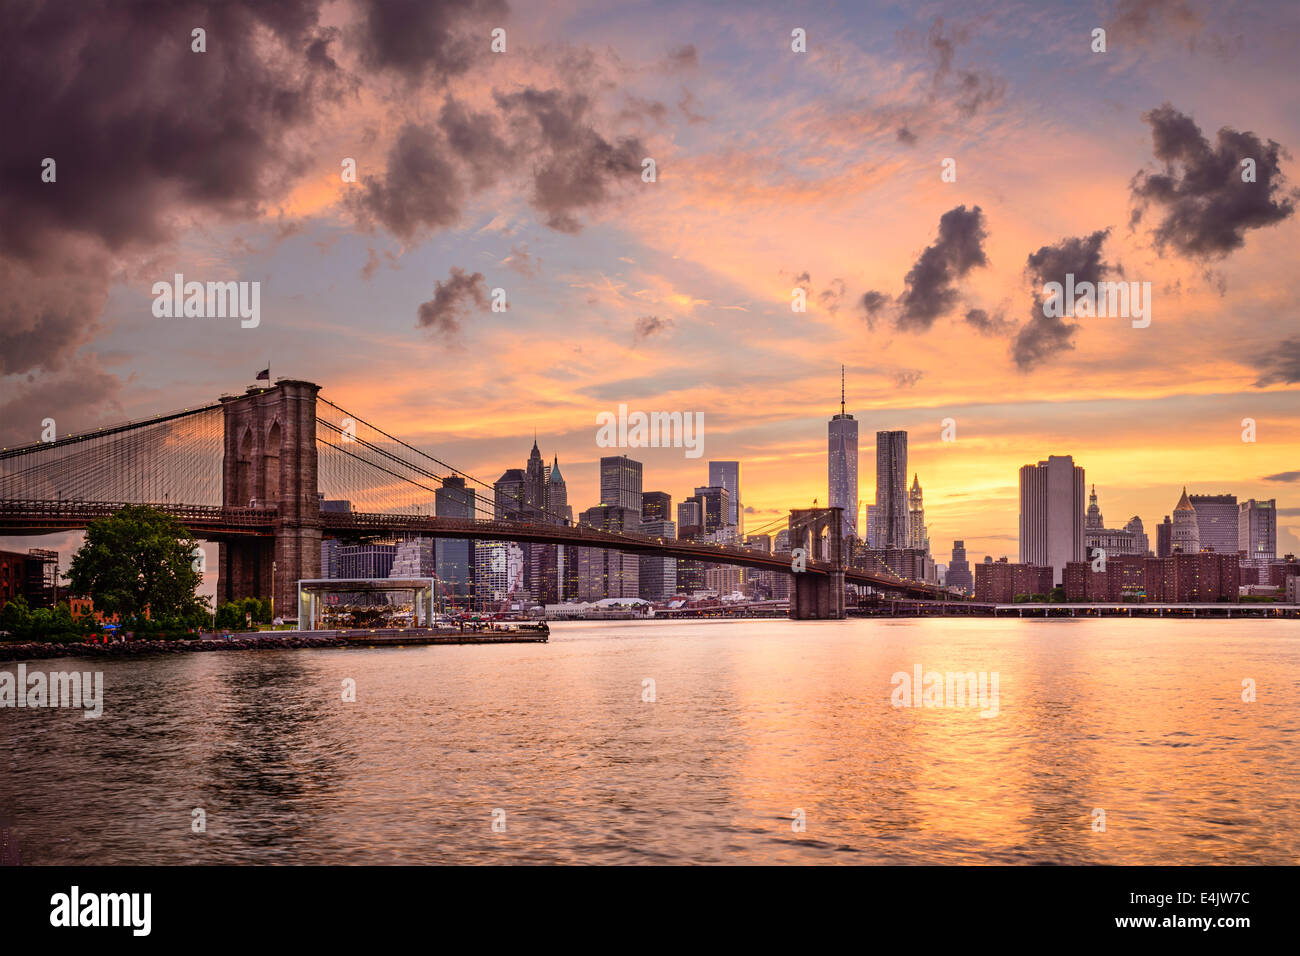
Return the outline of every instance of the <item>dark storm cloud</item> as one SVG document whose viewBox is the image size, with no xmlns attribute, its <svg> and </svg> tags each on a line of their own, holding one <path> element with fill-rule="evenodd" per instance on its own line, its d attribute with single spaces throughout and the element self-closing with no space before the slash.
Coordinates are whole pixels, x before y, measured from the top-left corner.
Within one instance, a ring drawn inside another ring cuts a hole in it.
<svg viewBox="0 0 1300 956">
<path fill-rule="evenodd" d="M 899 299 L 900 310 L 896 322 L 900 330 L 927 331 L 936 319 L 951 310 L 959 296 L 954 284 L 975 267 L 988 265 L 982 244 L 987 235 L 985 220 L 980 207 L 976 206 L 969 211 L 962 205 L 948 211 L 940 218 L 938 241 L 925 249 L 905 278 L 905 288 Z"/>
<path fill-rule="evenodd" d="M 504 27 L 510 6 L 503 0 L 362 0 L 360 7 L 359 42 L 362 63 L 368 68 L 390 70 L 415 81 L 427 78 L 440 81 L 467 71 L 477 58 L 490 55 L 490 29 Z"/>
<path fill-rule="evenodd" d="M 86 340 L 108 292 L 115 253 L 148 248 L 172 238 L 183 215 L 197 213 L 220 219 L 253 216 L 293 180 L 305 164 L 289 145 L 295 131 L 351 86 L 330 53 L 337 33 L 319 26 L 317 0 L 266 4 L 255 2 L 148 4 L 88 0 L 75 6 L 17 0 L 6 4 L 0 39 L 0 113 L 6 120 L 0 156 L 0 313 L 5 325 L 0 348 L 6 373 L 60 366 Z M 198 25 L 207 30 L 205 54 L 191 51 L 191 31 Z M 55 160 L 56 181 L 41 180 L 42 159 Z"/>
<path fill-rule="evenodd" d="M 58 4 L 11 3 L 0 36 L 0 92 L 7 133 L 0 141 L 0 165 L 7 188 L 0 195 L 0 252 L 24 257 L 50 244 L 52 232 L 91 235 L 113 251 L 133 242 L 156 242 L 170 237 L 176 206 L 193 205 L 210 212 L 247 215 L 279 190 L 301 165 L 285 143 L 290 132 L 313 117 L 316 105 L 346 88 L 327 49 L 334 34 L 316 27 L 317 3 L 306 0 L 269 5 L 235 1 L 210 4 L 78 3 L 75 17 Z M 201 22 L 207 31 L 207 53 L 191 52 L 191 29 Z M 42 183 L 39 164 L 46 155 L 57 161 L 57 182 Z M 269 30 L 277 44 L 259 42 Z"/>
<path fill-rule="evenodd" d="M 480 273 L 467 274 L 462 268 L 452 266 L 448 280 L 436 281 L 433 299 L 420 304 L 417 311 L 417 326 L 448 336 L 455 336 L 461 329 L 461 320 L 472 311 L 488 311 L 489 303 L 484 275 Z"/>
<path fill-rule="evenodd" d="M 34 313 L 15 308 L 7 295 L 0 299 L 0 374 L 18 374 L 37 368 L 60 368 L 74 348 L 81 343 L 85 320 L 84 315 L 47 306 Z"/>
<path fill-rule="evenodd" d="M 474 189 L 482 189 L 494 183 L 498 177 L 515 166 L 519 161 L 518 148 L 506 142 L 500 133 L 500 121 L 491 113 L 470 111 L 450 96 L 444 103 L 439 115 L 439 124 L 449 150 L 469 168 Z"/>
<path fill-rule="evenodd" d="M 1265 387 L 1269 385 L 1282 383 L 1287 384 L 1300 382 L 1300 337 L 1290 337 L 1272 347 L 1271 351 L 1264 353 L 1256 363 L 1261 376 L 1253 383 L 1257 387 Z"/>
<path fill-rule="evenodd" d="M 58 436 L 74 433 L 93 424 L 111 412 L 122 413 L 115 400 L 118 388 L 118 380 L 89 361 L 81 360 L 72 363 L 60 373 L 33 376 L 6 389 L 0 405 L 0 446 L 11 446 L 31 443 L 40 439 L 44 418 L 53 418 Z"/>
<path fill-rule="evenodd" d="M 50 262 L 33 264 L 0 258 L 0 375 L 16 375 L 39 369 L 48 372 L 60 370 L 91 337 L 96 328 L 95 319 L 105 303 L 111 278 L 108 257 L 101 252 L 85 250 L 86 243 L 81 242 L 65 256 L 52 255 Z"/>
<path fill-rule="evenodd" d="M 611 143 L 591 126 L 591 100 L 583 93 L 530 87 L 515 93 L 494 92 L 495 101 L 508 123 L 517 143 L 528 146 L 533 159 L 533 205 L 544 214 L 546 225 L 558 231 L 577 234 L 582 228 L 577 212 L 604 204 L 615 185 L 640 184 L 641 163 L 647 149 L 636 137 L 622 137 Z"/>
<path fill-rule="evenodd" d="M 876 320 L 886 310 L 890 303 L 889 297 L 883 293 L 875 290 L 870 290 L 861 297 L 860 304 L 864 312 L 864 317 L 869 329 L 874 330 Z"/>
<path fill-rule="evenodd" d="M 506 175 L 528 172 L 533 179 L 532 205 L 544 214 L 545 225 L 568 234 L 582 231 L 578 213 L 599 207 L 608 200 L 617 182 L 640 184 L 641 160 L 646 150 L 637 138 L 623 138 L 612 144 L 593 128 L 591 100 L 583 93 L 529 87 L 514 93 L 494 92 L 495 112 L 473 112 L 451 97 L 444 102 L 436 124 L 408 123 L 401 128 L 380 173 L 362 177 L 362 188 L 348 196 L 346 203 L 364 227 L 377 222 L 407 242 L 457 222 L 469 193 L 485 189 Z"/>
<path fill-rule="evenodd" d="M 1066 322 L 1063 318 L 1044 315 L 1042 289 L 1047 282 L 1064 283 L 1066 273 L 1072 273 L 1076 284 L 1085 281 L 1095 283 L 1103 279 L 1112 269 L 1101 257 L 1101 249 L 1110 229 L 1095 232 L 1088 236 L 1066 238 L 1056 244 L 1042 247 L 1028 257 L 1025 272 L 1033 286 L 1032 306 L 1029 320 L 1020 327 L 1012 344 L 1012 355 L 1018 367 L 1026 371 L 1043 361 L 1074 348 L 1072 337 L 1079 324 Z"/>
<path fill-rule="evenodd" d="M 1012 323 L 1001 314 L 991 315 L 984 309 L 972 308 L 966 314 L 965 321 L 983 335 L 999 335 L 1009 330 Z"/>
<path fill-rule="evenodd" d="M 1262 480 L 1280 482 L 1291 482 L 1300 481 L 1300 471 L 1287 471 L 1267 476 L 1263 476 Z"/>
<path fill-rule="evenodd" d="M 1153 233 L 1156 247 L 1162 251 L 1168 247 L 1185 256 L 1199 259 L 1220 258 L 1244 245 L 1245 231 L 1273 225 L 1290 217 L 1294 213 L 1296 192 L 1287 193 L 1279 159 L 1290 156 L 1274 141 L 1263 142 L 1254 134 L 1221 127 L 1212 145 L 1191 118 L 1166 103 L 1142 117 L 1151 125 L 1155 157 L 1165 165 L 1161 173 L 1137 172 L 1131 185 L 1135 206 L 1130 224 L 1136 226 L 1150 207 L 1156 207 L 1160 216 Z M 1256 166 L 1256 182 L 1243 182 L 1241 161 L 1252 158 Z"/>
<path fill-rule="evenodd" d="M 456 168 L 449 157 L 449 148 L 436 128 L 408 123 L 400 131 L 389 152 L 383 174 L 362 176 L 360 191 L 349 193 L 346 202 L 365 225 L 375 219 L 398 237 L 410 241 L 428 230 L 453 225 L 459 218 L 464 191 Z"/>
</svg>

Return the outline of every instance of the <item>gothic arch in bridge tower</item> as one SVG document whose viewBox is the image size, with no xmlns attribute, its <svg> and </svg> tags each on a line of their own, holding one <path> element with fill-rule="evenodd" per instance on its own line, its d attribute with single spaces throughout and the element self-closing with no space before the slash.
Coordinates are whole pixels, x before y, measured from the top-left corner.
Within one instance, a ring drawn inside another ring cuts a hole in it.
<svg viewBox="0 0 1300 956">
<path fill-rule="evenodd" d="M 275 501 L 279 498 L 280 482 L 280 467 L 282 436 L 279 421 L 275 420 L 267 433 L 263 448 L 263 462 L 262 469 L 265 485 L 263 496 L 269 501 Z"/>
<path fill-rule="evenodd" d="M 253 432 L 251 428 L 245 428 L 238 446 L 235 483 L 236 487 L 235 496 L 235 503 L 246 507 L 254 496 L 252 459 L 253 455 Z"/>
</svg>

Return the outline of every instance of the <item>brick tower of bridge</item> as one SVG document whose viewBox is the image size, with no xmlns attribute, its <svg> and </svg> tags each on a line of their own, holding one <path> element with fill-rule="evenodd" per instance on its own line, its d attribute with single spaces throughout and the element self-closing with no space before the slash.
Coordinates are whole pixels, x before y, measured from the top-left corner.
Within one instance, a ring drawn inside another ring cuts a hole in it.
<svg viewBox="0 0 1300 956">
<path fill-rule="evenodd" d="M 791 510 L 789 522 L 790 547 L 792 551 L 798 548 L 804 548 L 809 565 L 814 562 L 825 567 L 825 571 L 791 573 L 790 614 L 791 619 L 841 619 L 845 617 L 845 579 L 843 554 L 842 507 Z"/>
<path fill-rule="evenodd" d="M 272 388 L 250 389 L 242 396 L 223 396 L 224 425 L 223 506 L 275 510 L 274 538 L 221 542 L 217 602 L 273 595 L 276 616 L 297 617 L 297 580 L 320 577 L 321 522 L 317 486 L 316 397 L 320 386 L 306 381 L 280 380 Z"/>
</svg>

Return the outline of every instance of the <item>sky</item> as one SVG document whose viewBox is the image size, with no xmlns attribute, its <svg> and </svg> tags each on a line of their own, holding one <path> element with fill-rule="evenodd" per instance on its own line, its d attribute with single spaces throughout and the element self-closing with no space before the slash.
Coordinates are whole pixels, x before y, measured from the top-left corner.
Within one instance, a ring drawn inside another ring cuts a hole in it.
<svg viewBox="0 0 1300 956">
<path fill-rule="evenodd" d="M 62 433 L 187 407 L 243 390 L 258 371 L 320 383 L 322 395 L 470 474 L 490 479 L 524 463 L 535 434 L 546 461 L 558 458 L 576 512 L 598 502 L 597 416 L 624 403 L 632 410 L 704 413 L 703 457 L 679 449 L 627 450 L 645 463 L 645 487 L 681 499 L 706 482 L 708 459 L 739 459 L 749 527 L 827 497 L 827 419 L 838 410 L 841 363 L 848 411 L 860 422 L 860 501 L 874 500 L 874 432 L 905 429 L 937 560 L 961 537 L 972 559 L 1017 555 L 1018 468 L 1056 453 L 1074 455 L 1112 528 L 1140 515 L 1149 534 L 1187 490 L 1279 500 L 1279 552 L 1300 551 L 1300 277 L 1295 270 L 1300 4 L 1182 0 L 918 3 L 319 2 L 83 3 L 74 18 L 59 4 L 3 0 L 0 78 L 0 445 L 34 441 L 49 417 Z M 153 285 L 178 273 L 193 281 L 260 281 L 260 320 L 155 316 Z M 1119 317 L 1054 318 L 1043 314 L 1044 282 L 1078 279 L 1150 283 L 1150 325 Z M 944 419 L 955 421 L 956 441 L 941 440 Z"/>
</svg>

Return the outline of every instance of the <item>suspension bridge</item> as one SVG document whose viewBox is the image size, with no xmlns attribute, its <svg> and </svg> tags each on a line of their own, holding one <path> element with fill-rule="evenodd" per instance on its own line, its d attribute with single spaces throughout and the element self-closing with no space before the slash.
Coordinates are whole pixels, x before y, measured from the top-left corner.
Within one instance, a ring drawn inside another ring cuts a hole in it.
<svg viewBox="0 0 1300 956">
<path fill-rule="evenodd" d="M 574 525 L 538 509 L 525 520 L 503 515 L 502 502 L 478 492 L 492 487 L 323 398 L 316 383 L 282 379 L 272 386 L 221 397 L 213 403 L 0 451 L 0 535 L 35 535 L 82 529 L 128 504 L 146 504 L 172 515 L 197 538 L 219 545 L 218 602 L 273 594 L 277 607 L 296 608 L 298 579 L 320 578 L 321 539 L 378 540 L 409 536 L 569 545 L 791 573 L 791 617 L 803 619 L 844 617 L 844 583 L 863 584 L 913 598 L 951 600 L 953 595 L 938 586 L 902 578 L 885 568 L 871 571 L 845 566 L 838 508 L 792 510 L 788 520 L 791 549 L 804 549 L 803 571 L 793 574 L 791 552 L 767 552 L 711 543 L 672 540 Z M 474 489 L 474 517 L 456 518 L 435 515 L 435 493 L 448 477 L 459 477 Z M 326 500 L 350 502 L 348 510 L 321 509 Z"/>
</svg>

